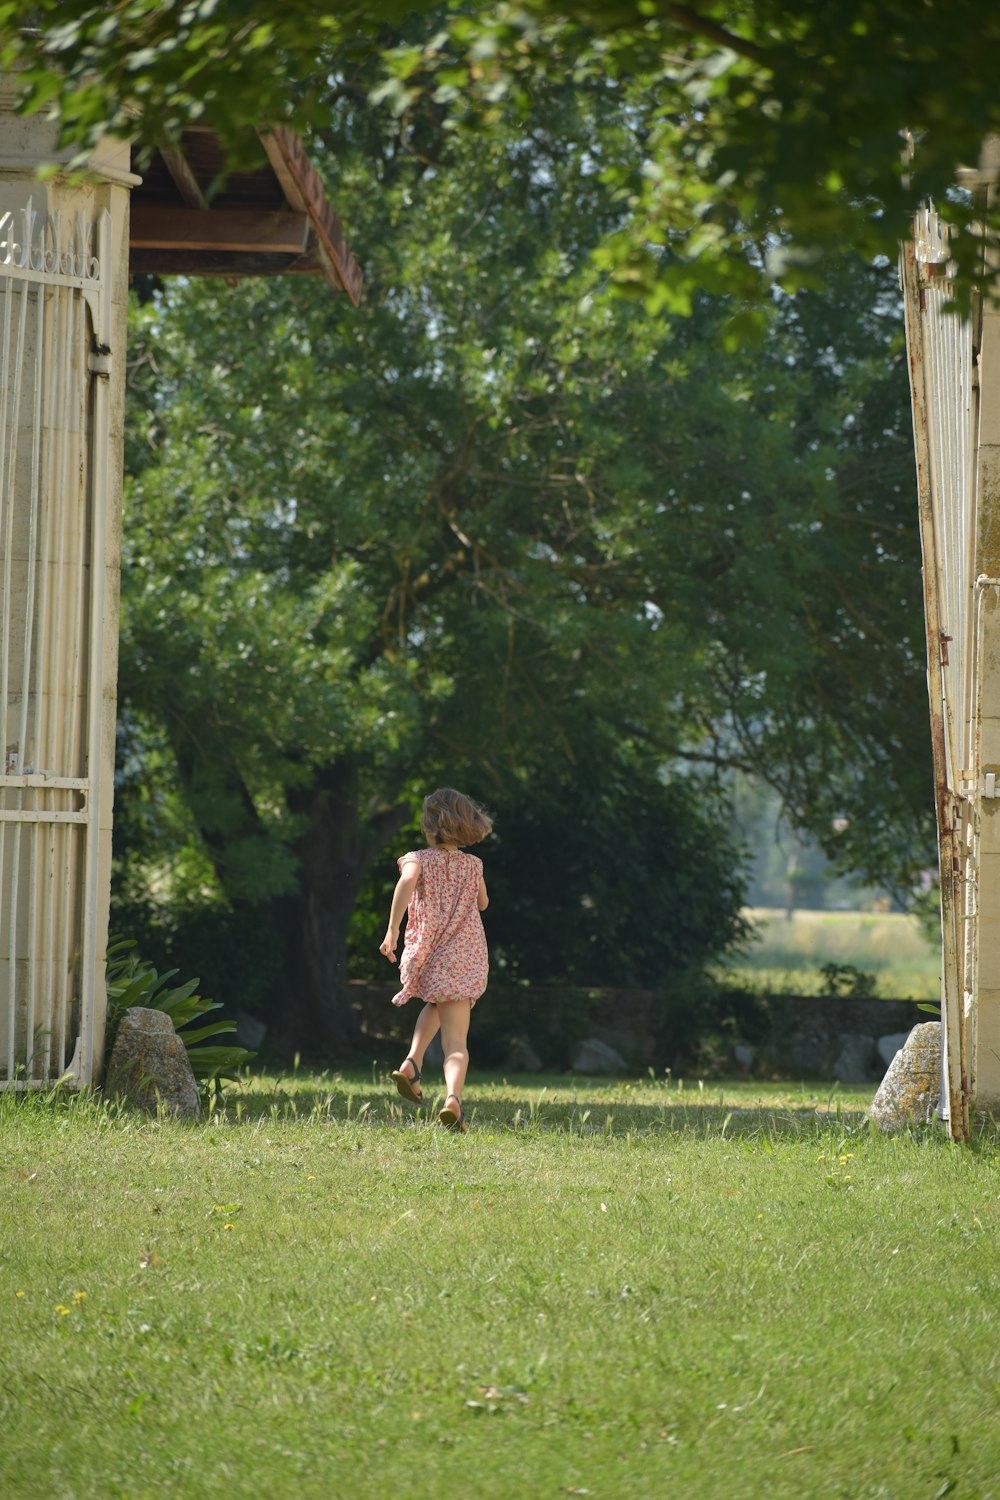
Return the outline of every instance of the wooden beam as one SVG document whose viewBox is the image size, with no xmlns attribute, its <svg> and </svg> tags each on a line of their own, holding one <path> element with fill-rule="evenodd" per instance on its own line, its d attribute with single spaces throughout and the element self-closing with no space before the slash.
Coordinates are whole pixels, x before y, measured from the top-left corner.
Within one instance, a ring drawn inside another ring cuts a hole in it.
<svg viewBox="0 0 1000 1500">
<path fill-rule="evenodd" d="M 130 245 L 136 249 L 164 249 L 218 251 L 241 253 L 275 252 L 301 254 L 308 246 L 310 219 L 303 212 L 178 208 L 158 203 L 144 203 L 140 200 L 133 204 L 130 229 Z"/>
<path fill-rule="evenodd" d="M 285 126 L 277 126 L 270 130 L 258 133 L 272 167 L 291 206 L 307 213 L 316 237 L 316 247 L 321 257 L 328 281 L 336 288 L 345 290 L 355 306 L 359 303 L 363 286 L 363 276 L 359 263 L 345 242 L 341 221 L 328 201 L 319 173 L 308 158 L 300 138 Z"/>
<path fill-rule="evenodd" d="M 165 145 L 159 147 L 159 153 L 185 204 L 192 208 L 206 210 L 210 206 L 189 163 L 180 149 Z"/>
<path fill-rule="evenodd" d="M 202 277 L 215 276 L 227 279 L 254 276 L 272 277 L 286 274 L 290 265 L 289 256 L 280 253 L 201 251 L 182 248 L 155 248 L 151 249 L 133 249 L 130 254 L 130 275 L 182 275 Z"/>
<path fill-rule="evenodd" d="M 291 169 L 274 131 L 258 131 L 258 135 L 272 169 L 284 193 L 290 207 L 303 212 L 307 211 L 307 201 L 303 188 L 296 175 Z"/>
</svg>

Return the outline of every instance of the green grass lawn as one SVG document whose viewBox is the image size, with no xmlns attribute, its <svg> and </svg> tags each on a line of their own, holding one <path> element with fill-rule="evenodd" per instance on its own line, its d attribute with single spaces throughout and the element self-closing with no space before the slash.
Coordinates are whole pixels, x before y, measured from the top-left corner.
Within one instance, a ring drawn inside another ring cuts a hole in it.
<svg viewBox="0 0 1000 1500">
<path fill-rule="evenodd" d="M 954 1147 L 933 1127 L 891 1138 L 872 1133 L 863 1115 L 869 1093 L 772 1085 L 474 1079 L 466 1095 L 475 1126 L 462 1138 L 405 1111 L 379 1070 L 366 1074 L 248 1080 L 204 1126 L 143 1119 L 91 1101 L 0 1096 L 0 1444 L 4 1497 L 46 1500 L 283 1497 L 355 1500 L 558 1496 L 893 1500 L 1000 1498 L 1000 1251 L 1000 1139 L 990 1124 L 970 1147 Z"/>
<path fill-rule="evenodd" d="M 892 999 L 938 1000 L 940 996 L 940 955 L 938 947 L 928 942 L 916 917 L 898 913 L 843 912 L 796 910 L 790 919 L 782 911 L 766 908 L 751 908 L 747 913 L 759 937 L 744 953 L 725 966 L 725 971 L 748 987 L 778 993 L 811 995 L 823 992 L 822 966 L 829 963 L 849 965 L 877 977 L 879 997 Z"/>
</svg>

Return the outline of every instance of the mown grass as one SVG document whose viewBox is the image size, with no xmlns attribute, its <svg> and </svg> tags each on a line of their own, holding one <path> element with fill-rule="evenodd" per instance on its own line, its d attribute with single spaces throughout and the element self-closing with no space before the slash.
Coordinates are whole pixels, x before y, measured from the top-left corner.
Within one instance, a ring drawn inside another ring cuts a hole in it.
<svg viewBox="0 0 1000 1500">
<path fill-rule="evenodd" d="M 783 911 L 755 907 L 747 912 L 758 936 L 745 952 L 723 970 L 732 981 L 750 988 L 776 994 L 817 995 L 824 991 L 824 964 L 848 965 L 876 977 L 878 996 L 891 999 L 937 1000 L 940 996 L 940 957 L 938 949 L 928 942 L 916 917 L 898 913 L 838 912 L 796 910 L 789 919 Z"/>
<path fill-rule="evenodd" d="M 475 1128 L 461 1138 L 403 1110 L 378 1068 L 371 1073 L 248 1080 L 205 1125 L 145 1120 L 92 1100 L 0 1097 L 0 1438 L 7 1497 L 358 1497 L 661 1497 L 839 1497 L 878 1500 L 1000 1496 L 1000 1361 L 994 1325 L 1000 1284 L 1000 1139 L 991 1123 L 964 1149 L 932 1127 L 888 1138 L 869 1130 L 866 1093 L 720 1083 L 482 1080 L 469 1089 Z"/>
</svg>

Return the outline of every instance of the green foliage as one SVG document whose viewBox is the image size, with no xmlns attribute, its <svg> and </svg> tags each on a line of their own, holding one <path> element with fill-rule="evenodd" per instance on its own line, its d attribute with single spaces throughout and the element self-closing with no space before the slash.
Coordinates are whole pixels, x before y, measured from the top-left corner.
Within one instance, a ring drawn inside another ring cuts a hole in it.
<svg viewBox="0 0 1000 1500">
<path fill-rule="evenodd" d="M 759 302 L 775 284 L 790 292 L 823 286 L 830 245 L 895 259 L 899 235 L 922 197 L 945 204 L 958 236 L 951 247 L 960 269 L 959 301 L 982 274 L 979 226 L 984 213 L 996 231 L 1000 218 L 981 192 L 956 189 L 956 169 L 977 164 L 984 139 L 999 128 L 1000 108 L 988 63 L 971 61 L 966 39 L 974 34 L 988 45 L 1000 37 L 1000 23 L 972 0 L 914 8 L 905 0 L 843 0 L 807 7 L 798 0 L 731 0 L 709 9 L 642 0 L 576 5 L 555 15 L 543 0 L 521 5 L 477 7 L 473 16 L 460 15 L 421 48 L 407 41 L 388 52 L 387 99 L 400 114 L 425 90 L 467 129 L 489 131 L 502 103 L 531 117 L 536 95 L 546 79 L 570 78 L 578 88 L 605 88 L 633 101 L 635 88 L 655 90 L 656 108 L 642 114 L 635 155 L 605 173 L 632 210 L 628 226 L 605 241 L 596 256 L 624 293 L 640 297 L 651 313 L 689 314 L 700 292 Z M 731 345 L 760 338 L 766 321 L 760 307 L 734 309 Z"/>
<path fill-rule="evenodd" d="M 696 772 L 669 783 L 645 758 L 595 740 L 576 742 L 574 759 L 552 758 L 508 782 L 489 803 L 497 827 L 487 842 L 471 851 L 483 857 L 491 902 L 486 922 L 490 942 L 493 1002 L 502 1012 L 505 1037 L 524 1029 L 518 987 L 616 987 L 665 988 L 683 975 L 685 987 L 706 963 L 737 946 L 747 934 L 740 912 L 743 896 L 742 852 L 727 838 L 720 790 Z M 388 971 L 377 951 L 399 853 L 424 843 L 415 821 L 374 864 L 359 898 L 352 927 L 352 974 L 369 979 L 385 979 Z"/>
<path fill-rule="evenodd" d="M 182 909 L 222 909 L 254 936 L 270 933 L 279 971 L 270 1003 L 306 1047 L 331 1005 L 345 1010 L 343 939 L 370 861 L 408 822 L 417 795 L 435 782 L 458 782 L 507 810 L 503 838 L 576 797 L 608 851 L 600 895 L 637 978 L 728 940 L 739 862 L 700 812 L 670 817 L 660 767 L 683 796 L 678 767 L 760 773 L 839 863 L 905 886 L 925 860 L 930 831 L 919 588 L 906 391 L 895 289 L 885 267 L 831 262 L 832 296 L 778 297 L 765 313 L 766 341 L 719 360 L 733 306 L 701 297 L 687 320 L 650 319 L 635 302 L 603 298 L 590 254 L 631 212 L 597 162 L 628 159 L 636 122 L 615 91 L 549 86 L 536 97 L 533 130 L 510 113 L 480 139 L 447 130 L 439 109 L 421 99 L 401 127 L 365 103 L 370 73 L 340 98 L 316 158 L 336 173 L 338 200 L 368 271 L 369 297 L 359 312 L 339 307 L 318 284 L 171 285 L 133 314 L 121 672 L 118 881 L 122 901 L 161 911 L 168 931 Z M 648 819 L 682 858 L 652 875 L 644 921 L 628 928 L 628 860 L 652 869 L 653 839 L 630 851 L 609 830 Z M 576 973 L 577 921 L 555 923 L 548 950 L 524 901 L 523 940 L 532 962 Z M 566 900 L 578 903 L 594 882 L 578 837 Z M 502 943 L 520 973 L 528 970 L 513 923 Z M 296 1020 L 285 998 L 312 993 L 313 1016 Z M 707 871 L 680 900 L 680 869 Z M 714 794 L 691 781 L 687 795 L 708 807 Z M 717 919 L 701 889 L 724 892 Z"/>
<path fill-rule="evenodd" d="M 169 967 L 174 955 L 183 955 L 185 969 L 198 973 L 203 992 L 223 997 L 221 1003 L 231 1010 L 266 1011 L 269 997 L 281 985 L 282 957 L 280 945 L 266 926 L 248 919 L 245 908 L 231 908 L 223 902 L 182 888 L 173 892 L 169 899 L 136 890 L 144 873 L 156 870 L 156 846 L 144 846 L 143 856 L 131 861 L 121 856 L 118 869 L 127 868 L 133 889 L 131 898 L 121 880 L 112 891 L 112 923 L 115 930 L 133 933 L 138 949 L 158 969 Z M 120 846 L 128 835 L 120 835 Z"/>
<path fill-rule="evenodd" d="M 28 19 L 23 3 L 0 4 L 0 66 L 19 69 L 27 89 L 26 109 L 55 112 L 62 142 L 79 146 L 80 160 L 109 127 L 127 137 L 151 141 L 176 140 L 187 125 L 209 124 L 219 132 L 237 161 L 255 127 L 289 119 L 302 128 L 324 116 L 324 93 L 317 73 L 332 44 L 348 43 L 405 14 L 409 5 L 381 4 L 377 24 L 368 8 L 359 5 L 317 6 L 306 0 L 293 0 L 279 10 L 246 0 L 130 0 L 111 9 L 87 0 L 41 0 L 31 5 Z"/>
<path fill-rule="evenodd" d="M 256 128 L 284 119 L 303 129 L 326 130 L 362 80 L 380 108 L 408 124 L 422 104 L 476 141 L 489 140 L 507 114 L 519 113 L 529 134 L 538 127 L 538 103 L 555 79 L 614 101 L 635 123 L 630 150 L 614 159 L 595 156 L 593 165 L 629 212 L 595 247 L 597 263 L 653 313 L 688 314 L 701 291 L 759 302 L 775 284 L 791 292 L 824 283 L 829 246 L 894 257 L 898 235 L 922 196 L 948 205 L 964 299 L 981 269 L 976 221 L 985 214 L 996 230 L 998 209 L 976 190 L 955 191 L 956 167 L 977 165 L 982 140 L 1000 129 L 1000 107 L 992 64 L 1000 19 L 976 0 L 931 0 L 917 9 L 907 0 L 835 0 L 807 7 L 798 0 L 730 0 L 700 8 L 657 0 L 593 0 L 554 11 L 544 0 L 454 8 L 417 0 L 373 6 L 294 0 L 277 10 L 263 0 L 132 0 L 110 9 L 87 0 L 42 0 L 30 8 L 34 30 L 23 30 L 24 5 L 0 4 L 0 66 L 20 68 L 29 109 L 54 112 L 64 141 L 86 150 L 107 126 L 148 143 L 177 138 L 187 124 L 208 124 L 220 135 L 238 165 Z M 729 343 L 761 337 L 767 316 L 759 307 L 733 307 Z M 904 159 L 904 131 L 917 138 L 912 161 Z"/>
<path fill-rule="evenodd" d="M 876 997 L 878 988 L 877 976 L 862 970 L 851 964 L 829 962 L 821 966 L 820 972 L 823 978 L 821 994 L 833 998 L 847 998 L 861 1000 L 868 1000 Z"/>
<path fill-rule="evenodd" d="M 236 1081 L 239 1069 L 256 1055 L 239 1046 L 205 1046 L 206 1038 L 235 1030 L 234 1022 L 221 1019 L 188 1031 L 184 1029 L 201 1016 L 221 1008 L 220 1003 L 207 1000 L 197 993 L 200 982 L 197 978 L 167 989 L 169 982 L 178 972 L 175 968 L 159 974 L 151 964 L 134 953 L 135 943 L 130 939 L 112 938 L 108 948 L 106 972 L 107 1015 L 105 1037 L 105 1057 L 110 1058 L 121 1020 L 127 1010 L 136 1007 L 161 1010 L 169 1016 L 185 1047 L 195 1077 L 204 1093 L 218 1094 L 223 1080 Z"/>
<path fill-rule="evenodd" d="M 724 798 L 703 778 L 696 775 L 668 784 L 645 764 L 629 759 L 608 746 L 599 760 L 545 768 L 526 786 L 515 786 L 496 804 L 497 832 L 486 850 L 492 904 L 488 919 L 492 955 L 501 977 L 548 983 L 668 989 L 681 976 L 696 974 L 710 959 L 734 947 L 747 933 L 740 915 L 743 881 L 741 855 L 724 836 Z"/>
</svg>

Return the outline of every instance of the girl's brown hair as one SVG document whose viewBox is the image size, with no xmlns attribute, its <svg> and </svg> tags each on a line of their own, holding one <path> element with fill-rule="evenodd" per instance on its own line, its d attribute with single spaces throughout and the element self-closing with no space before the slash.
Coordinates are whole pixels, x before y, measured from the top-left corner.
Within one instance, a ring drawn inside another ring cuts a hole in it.
<svg viewBox="0 0 1000 1500">
<path fill-rule="evenodd" d="M 477 843 L 486 838 L 493 828 L 492 819 L 479 805 L 461 793 L 451 788 L 441 788 L 426 797 L 423 804 L 421 828 L 430 846 L 452 843 L 462 846 Z"/>
</svg>

